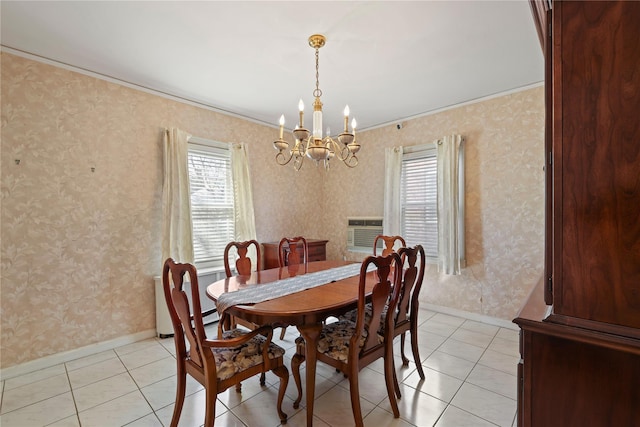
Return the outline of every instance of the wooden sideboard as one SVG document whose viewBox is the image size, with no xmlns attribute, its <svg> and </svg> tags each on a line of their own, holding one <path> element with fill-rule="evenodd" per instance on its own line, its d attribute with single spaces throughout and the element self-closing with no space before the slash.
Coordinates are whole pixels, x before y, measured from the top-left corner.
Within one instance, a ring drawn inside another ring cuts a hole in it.
<svg viewBox="0 0 640 427">
<path fill-rule="evenodd" d="M 326 260 L 326 245 L 329 240 L 307 239 L 309 262 Z M 263 243 L 264 269 L 277 268 L 279 267 L 279 263 L 278 250 L 279 242 L 270 242 L 266 243 Z M 298 245 L 298 252 L 302 258 L 302 247 Z"/>
<path fill-rule="evenodd" d="M 640 119 L 640 1 L 562 1 L 530 0 L 544 49 L 546 69 L 546 204 L 545 273 L 515 321 L 521 327 L 520 344 L 521 360 L 518 366 L 518 427 L 565 427 L 640 426 Z"/>
<path fill-rule="evenodd" d="M 640 342 L 632 338 L 596 330 L 555 323 L 549 315 L 551 307 L 544 304 L 544 280 L 541 279 L 515 321 L 521 328 L 520 344 L 521 360 L 518 366 L 518 427 L 569 427 L 640 426 Z"/>
</svg>

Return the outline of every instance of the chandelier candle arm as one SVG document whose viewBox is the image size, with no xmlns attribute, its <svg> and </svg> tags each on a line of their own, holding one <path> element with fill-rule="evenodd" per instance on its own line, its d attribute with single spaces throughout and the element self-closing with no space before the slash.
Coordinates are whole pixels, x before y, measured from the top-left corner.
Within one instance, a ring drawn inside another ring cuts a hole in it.
<svg viewBox="0 0 640 427">
<path fill-rule="evenodd" d="M 283 138 L 284 126 L 285 120 L 284 115 L 281 115 L 279 122 L 280 127 L 280 131 L 279 138 L 281 141 Z"/>
</svg>

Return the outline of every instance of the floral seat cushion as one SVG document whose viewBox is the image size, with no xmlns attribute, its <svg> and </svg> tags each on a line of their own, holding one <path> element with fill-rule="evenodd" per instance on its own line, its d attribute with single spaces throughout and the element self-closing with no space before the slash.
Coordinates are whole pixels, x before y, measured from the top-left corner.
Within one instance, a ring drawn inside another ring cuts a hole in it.
<svg viewBox="0 0 640 427">
<path fill-rule="evenodd" d="M 266 338 L 261 335 L 257 335 L 249 341 L 237 347 L 211 348 L 216 362 L 217 374 L 217 378 L 223 380 L 231 377 L 236 373 L 243 371 L 249 368 L 263 363 L 262 351 L 266 342 Z M 268 359 L 274 359 L 282 357 L 286 353 L 284 349 L 273 343 L 269 343 Z M 233 329 L 223 333 L 223 339 L 229 339 L 239 337 L 247 333 L 239 329 Z"/>
<path fill-rule="evenodd" d="M 317 351 L 326 355 L 332 358 L 346 363 L 348 359 L 349 347 L 349 342 L 355 331 L 355 323 L 348 320 L 341 320 L 336 322 L 327 324 L 322 330 L 319 337 L 317 347 Z M 296 340 L 297 346 L 297 352 L 304 355 L 304 340 L 300 337 Z M 362 348 L 368 335 L 366 328 L 360 338 L 359 345 Z M 383 336 L 378 335 L 378 340 L 381 344 L 384 340 Z"/>
</svg>

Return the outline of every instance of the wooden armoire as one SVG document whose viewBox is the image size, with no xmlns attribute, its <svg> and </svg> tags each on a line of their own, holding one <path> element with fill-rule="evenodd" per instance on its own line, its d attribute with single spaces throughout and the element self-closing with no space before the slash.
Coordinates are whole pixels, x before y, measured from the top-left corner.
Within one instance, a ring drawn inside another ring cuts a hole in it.
<svg viewBox="0 0 640 427">
<path fill-rule="evenodd" d="M 545 164 L 546 176 L 545 273 L 515 321 L 521 328 L 518 397 L 518 427 L 640 427 L 640 1 L 563 1 L 529 0 L 545 55 L 546 119 Z"/>
</svg>

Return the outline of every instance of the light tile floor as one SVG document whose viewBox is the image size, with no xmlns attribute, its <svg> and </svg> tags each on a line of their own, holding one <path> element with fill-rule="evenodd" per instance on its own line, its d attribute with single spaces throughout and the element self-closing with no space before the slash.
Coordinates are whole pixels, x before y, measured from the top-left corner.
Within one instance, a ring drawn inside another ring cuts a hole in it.
<svg viewBox="0 0 640 427">
<path fill-rule="evenodd" d="M 399 401 L 400 419 L 394 419 L 387 399 L 381 360 L 362 370 L 359 375 L 361 403 L 365 425 L 406 427 L 415 426 L 457 427 L 514 426 L 516 413 L 516 374 L 518 358 L 518 331 L 425 310 L 420 312 L 419 344 L 426 380 L 421 382 L 413 363 L 403 368 L 399 355 L 399 337 L 395 345 L 396 364 L 402 395 Z M 98 427 L 123 426 L 169 426 L 172 414 L 175 395 L 175 363 L 173 338 L 161 339 L 153 338 L 7 380 L 1 382 L 0 426 L 5 427 L 69 426 Z M 275 408 L 278 379 L 269 372 L 265 388 L 260 386 L 257 378 L 245 381 L 240 394 L 233 388 L 219 395 L 216 407 L 216 426 L 242 426 L 259 427 L 280 425 Z M 319 363 L 317 372 L 314 426 L 353 426 L 347 379 L 328 366 Z M 190 380 L 179 426 L 200 427 L 204 420 L 204 390 L 197 382 Z M 287 427 L 305 426 L 306 414 L 304 407 L 294 411 L 292 404 L 296 394 L 294 382 L 291 377 L 283 406 L 289 417 Z M 274 340 L 286 349 L 288 360 L 295 352 L 294 340 L 297 335 L 295 328 L 288 328 L 284 341 L 279 341 L 279 330 L 274 335 Z M 405 354 L 411 355 L 408 339 Z M 215 325 L 208 327 L 215 336 Z"/>
</svg>

